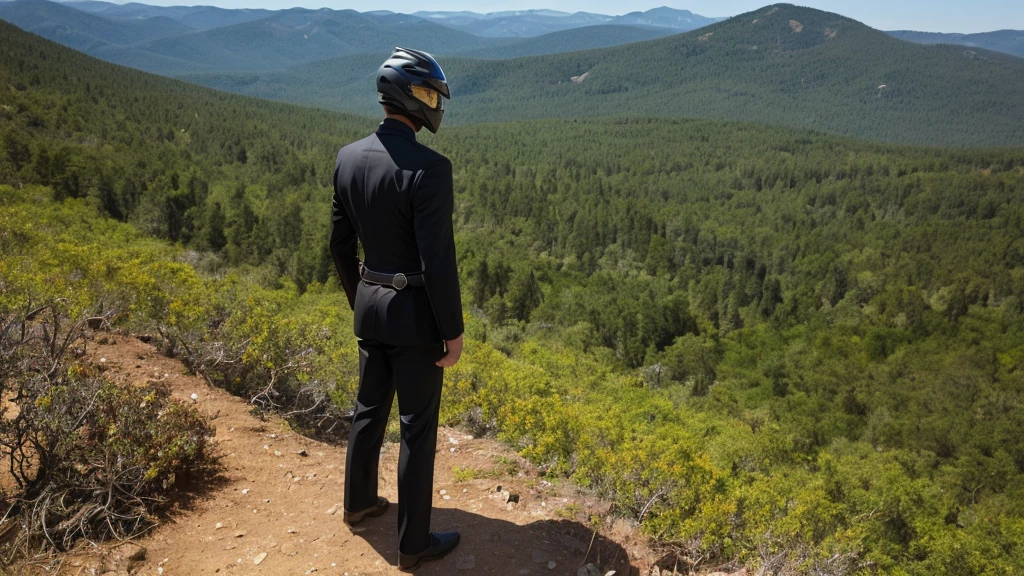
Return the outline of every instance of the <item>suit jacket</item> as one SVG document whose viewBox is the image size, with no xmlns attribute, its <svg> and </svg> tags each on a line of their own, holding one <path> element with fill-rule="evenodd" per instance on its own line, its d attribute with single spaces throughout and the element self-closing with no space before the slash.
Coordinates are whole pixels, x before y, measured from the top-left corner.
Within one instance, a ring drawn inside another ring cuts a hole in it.
<svg viewBox="0 0 1024 576">
<path fill-rule="evenodd" d="M 453 204 L 452 164 L 446 157 L 417 142 L 413 130 L 400 121 L 387 118 L 373 135 L 341 148 L 336 159 L 330 250 L 353 312 L 356 337 L 393 345 L 423 346 L 457 338 L 464 330 L 452 224 Z M 365 266 L 373 271 L 388 273 L 424 273 L 425 287 L 407 287 L 401 290 L 364 283 L 360 280 L 357 255 L 357 237 L 363 247 Z"/>
</svg>

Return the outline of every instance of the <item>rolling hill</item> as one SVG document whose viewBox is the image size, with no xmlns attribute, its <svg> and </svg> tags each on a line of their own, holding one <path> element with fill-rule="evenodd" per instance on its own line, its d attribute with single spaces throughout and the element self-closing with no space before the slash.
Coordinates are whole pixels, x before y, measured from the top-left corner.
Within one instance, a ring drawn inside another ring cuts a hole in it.
<svg viewBox="0 0 1024 576">
<path fill-rule="evenodd" d="M 272 16 L 273 11 L 261 9 L 228 9 L 211 6 L 155 6 L 133 2 L 125 4 L 117 4 L 96 0 L 73 1 L 66 5 L 79 10 L 114 20 L 143 20 L 159 17 L 165 17 L 179 22 L 194 30 L 200 31 L 252 21 Z"/>
<path fill-rule="evenodd" d="M 397 45 L 408 44 L 435 52 L 448 53 L 485 47 L 489 42 L 473 35 L 448 29 L 437 24 L 419 21 L 415 26 L 408 26 L 409 16 L 362 14 L 352 11 L 312 10 L 296 8 L 277 12 L 263 19 L 196 33 L 160 39 L 110 51 L 99 51 L 96 55 L 107 60 L 125 62 L 131 53 L 183 60 L 199 68 L 227 70 L 262 70 L 282 68 L 327 57 L 335 57 L 370 51 L 387 52 Z M 167 72 L 159 69 L 159 64 L 145 65 L 143 60 L 133 59 L 134 66 L 146 70 Z"/>
<path fill-rule="evenodd" d="M 985 49 L 1024 57 L 1024 31 L 1018 30 L 1004 30 L 982 33 L 969 34 L 937 33 L 910 31 L 889 31 L 888 33 L 893 37 L 912 42 L 931 45 L 936 44 L 943 44 L 960 45 Z"/>
<path fill-rule="evenodd" d="M 1001 146 L 1024 144 L 1024 60 L 997 53 L 951 46 L 925 46 L 902 41 L 843 16 L 780 3 L 690 33 L 604 49 L 509 60 L 497 66 L 483 60 L 443 59 L 454 93 L 448 120 L 463 123 L 504 121 L 528 118 L 633 115 L 710 117 L 813 129 L 883 141 L 928 145 Z M 260 77 L 261 89 L 279 99 L 369 114 L 376 113 L 372 75 L 378 63 L 345 59 L 314 64 Z M 188 80 L 214 87 L 255 94 L 225 77 L 188 76 Z"/>
<path fill-rule="evenodd" d="M 397 45 L 413 46 L 438 54 L 458 54 L 482 58 L 507 58 L 592 49 L 656 38 L 711 21 L 687 12 L 667 8 L 617 17 L 582 13 L 570 14 L 548 11 L 484 14 L 425 13 L 428 18 L 386 11 L 360 12 L 328 9 L 232 10 L 207 6 L 162 7 L 136 3 L 122 5 L 93 0 L 63 3 L 40 0 L 18 0 L 0 3 L 0 18 L 34 33 L 108 61 L 159 74 L 171 76 L 201 72 L 279 70 L 310 62 L 368 52 L 383 54 Z M 537 36 L 548 29 L 555 33 Z"/>
<path fill-rule="evenodd" d="M 0 18 L 26 30 L 81 51 L 93 52 L 105 45 L 122 45 L 193 32 L 191 27 L 169 18 L 160 16 L 141 21 L 114 21 L 77 10 L 66 5 L 44 0 L 17 0 L 0 3 Z"/>
<path fill-rule="evenodd" d="M 524 39 L 508 44 L 461 52 L 457 55 L 464 57 L 502 59 L 551 54 L 608 47 L 660 38 L 676 33 L 673 29 L 607 24 L 570 29 Z"/>
<path fill-rule="evenodd" d="M 575 28 L 603 25 L 638 26 L 664 28 L 677 32 L 690 31 L 710 24 L 722 19 L 704 17 L 685 10 L 663 7 L 641 12 L 633 12 L 619 16 L 613 16 L 584 12 L 569 13 L 550 10 L 536 10 L 506 11 L 483 14 L 471 12 L 416 12 L 414 15 L 460 30 L 487 37 L 532 37 Z"/>
<path fill-rule="evenodd" d="M 159 74 L 168 75 L 205 70 L 257 70 L 280 69 L 311 61 L 371 51 L 383 54 L 397 45 L 410 45 L 434 52 L 454 53 L 496 46 L 515 40 L 486 39 L 406 15 L 386 13 L 360 13 L 349 10 L 311 10 L 299 8 L 262 13 L 250 11 L 226 11 L 215 9 L 158 8 L 139 4 L 111 8 L 103 3 L 89 3 L 84 6 L 101 14 L 117 15 L 113 19 L 44 0 L 16 0 L 0 4 L 0 18 L 47 38 L 108 61 Z M 239 12 L 243 22 L 196 31 L 182 22 L 199 22 L 200 28 L 231 18 L 229 13 Z M 249 19 L 254 15 L 264 16 L 255 20 Z"/>
</svg>

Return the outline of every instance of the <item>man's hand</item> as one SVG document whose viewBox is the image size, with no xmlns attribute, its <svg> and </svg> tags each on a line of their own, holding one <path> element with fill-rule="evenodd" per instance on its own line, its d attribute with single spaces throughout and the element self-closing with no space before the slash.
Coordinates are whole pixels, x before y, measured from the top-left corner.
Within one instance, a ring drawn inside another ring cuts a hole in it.
<svg viewBox="0 0 1024 576">
<path fill-rule="evenodd" d="M 463 347 L 463 336 L 461 335 L 455 339 L 446 341 L 446 355 L 436 362 L 436 365 L 443 368 L 449 368 L 455 365 L 460 358 Z"/>
</svg>

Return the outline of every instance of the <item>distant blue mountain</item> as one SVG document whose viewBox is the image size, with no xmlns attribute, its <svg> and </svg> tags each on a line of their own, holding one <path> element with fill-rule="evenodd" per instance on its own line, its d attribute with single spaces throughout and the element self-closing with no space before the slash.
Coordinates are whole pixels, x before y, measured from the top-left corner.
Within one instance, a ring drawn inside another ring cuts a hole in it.
<svg viewBox="0 0 1024 576">
<path fill-rule="evenodd" d="M 270 16 L 274 11 L 258 9 L 227 9 L 210 6 L 175 6 L 171 7 L 153 6 L 139 3 L 117 4 L 95 0 L 66 2 L 66 5 L 82 11 L 115 20 L 142 20 L 158 17 L 166 17 L 184 24 L 194 30 L 200 31 L 252 21 Z"/>
<path fill-rule="evenodd" d="M 533 37 L 554 32 L 595 25 L 627 25 L 669 29 L 679 33 L 703 27 L 721 20 L 723 18 L 710 18 L 694 14 L 689 11 L 663 7 L 643 12 L 634 12 L 620 16 L 613 16 L 584 12 L 571 13 L 548 10 L 505 11 L 483 14 L 472 12 L 440 12 L 422 11 L 413 15 L 457 29 L 488 37 Z"/>
<path fill-rule="evenodd" d="M 992 32 L 968 34 L 918 32 L 914 31 L 891 31 L 887 33 L 892 36 L 904 40 L 927 45 L 944 44 L 961 45 L 1011 54 L 1020 57 L 1024 57 L 1024 31 L 1018 30 L 1002 30 Z"/>
</svg>

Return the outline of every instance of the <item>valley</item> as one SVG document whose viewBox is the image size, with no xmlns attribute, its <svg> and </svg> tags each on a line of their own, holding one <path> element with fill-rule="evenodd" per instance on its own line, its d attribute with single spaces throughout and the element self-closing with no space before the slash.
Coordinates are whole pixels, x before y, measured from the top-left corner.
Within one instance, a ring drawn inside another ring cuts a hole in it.
<svg viewBox="0 0 1024 576">
<path fill-rule="evenodd" d="M 531 551 L 572 575 L 584 560 L 605 569 L 782 574 L 1014 574 L 1024 566 L 1024 343 L 1024 60 L 979 48 L 913 45 L 835 13 L 776 4 L 683 34 L 604 23 L 524 37 L 489 38 L 425 25 L 420 41 L 468 51 L 442 60 L 454 94 L 441 132 L 416 137 L 454 161 L 455 231 L 466 326 L 466 354 L 446 375 L 440 420 L 450 438 L 436 497 L 443 517 L 473 530 L 473 546 L 433 568 L 445 574 L 472 554 L 477 567 L 548 572 Z M 95 449 L 95 432 L 118 447 L 117 425 L 80 426 L 60 418 L 93 405 L 73 395 L 103 381 L 137 429 L 135 390 L 171 390 L 180 410 L 213 418 L 225 470 L 188 509 L 161 502 L 141 517 L 152 534 L 145 569 L 253 567 L 261 552 L 267 569 L 310 570 L 290 552 L 324 554 L 318 568 L 390 573 L 394 549 L 332 527 L 336 474 L 358 382 L 358 351 L 328 246 L 333 159 L 339 147 L 372 131 L 379 121 L 371 77 L 388 42 L 405 33 L 398 14 L 297 10 L 244 13 L 212 8 L 114 7 L 95 1 L 91 15 L 117 13 L 120 24 L 83 30 L 52 25 L 75 50 L 0 21 L 0 340 L 3 396 L 37 422 L 0 409 L 0 453 L 6 469 L 26 460 L 10 447 L 21 432 L 6 422 L 36 422 L 39 438 L 67 438 L 59 449 Z M 65 542 L 42 536 L 27 493 L 4 486 L 0 496 L 0 559 L 64 552 Z M 46 521 L 72 540 L 112 538 L 102 524 L 78 523 L 93 502 L 86 496 Z M 101 61 L 95 52 L 114 49 L 179 70 L 181 80 Z M 187 494 L 170 462 L 155 461 L 152 491 Z M 308 21 L 337 56 L 289 48 Z M 130 24 L 134 13 L 162 21 L 167 37 L 141 38 Z M 575 51 L 561 48 L 591 41 L 594 26 L 628 44 Z M 55 362 L 36 335 L 68 334 L 67 356 Z M 482 493 L 497 481 L 525 496 L 518 508 Z M 510 534 L 514 545 L 488 556 L 494 534 Z M 256 67 L 263 49 L 278 53 L 277 71 Z M 601 559 L 568 543 L 594 537 Z M 7 9 L 52 9 L 40 0 L 0 5 Z M 184 553 L 199 545 L 208 564 L 186 564 Z M 72 475 L 103 458 L 83 458 L 66 467 Z"/>
</svg>

